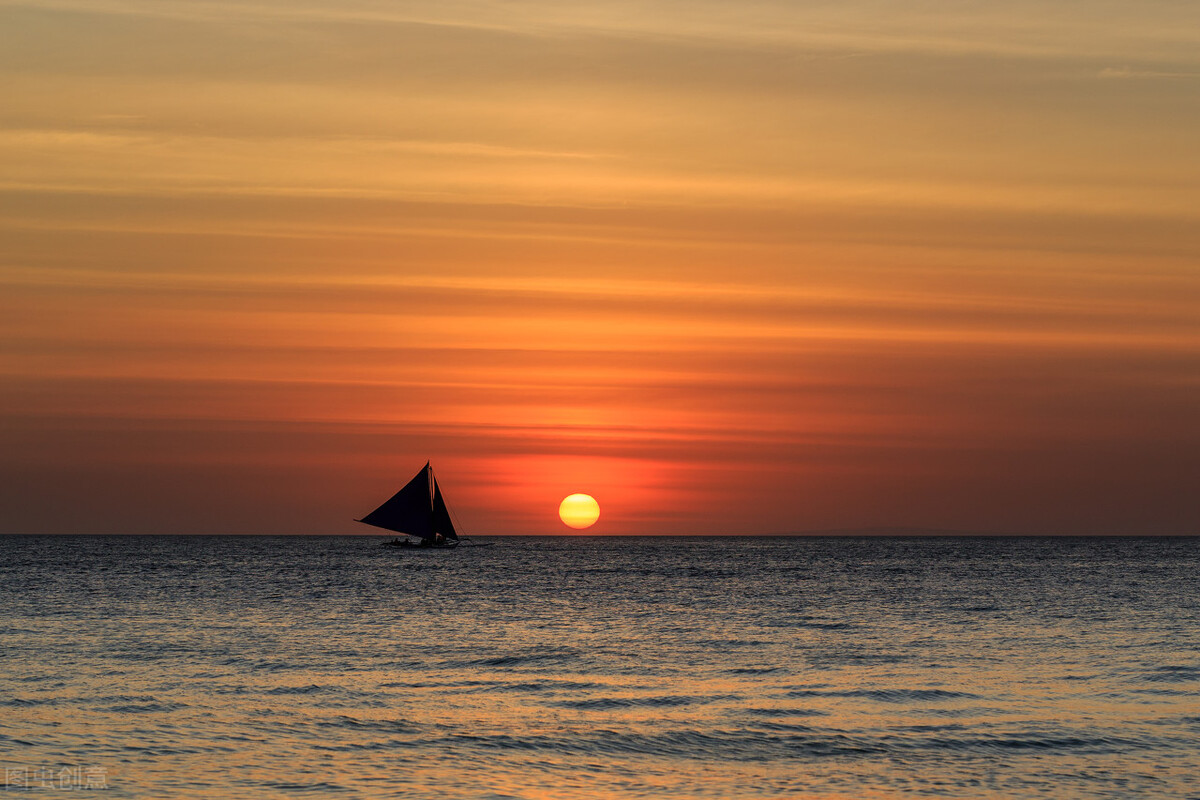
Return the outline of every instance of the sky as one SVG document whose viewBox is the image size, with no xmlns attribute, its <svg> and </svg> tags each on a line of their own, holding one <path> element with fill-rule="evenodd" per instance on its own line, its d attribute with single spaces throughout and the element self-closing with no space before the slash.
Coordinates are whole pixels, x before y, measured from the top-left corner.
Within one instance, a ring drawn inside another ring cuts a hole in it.
<svg viewBox="0 0 1200 800">
<path fill-rule="evenodd" d="M 730 534 L 901 527 L 1035 534 L 1200 534 L 1200 4 L 1170 0 L 739 2 L 291 0 L 0 0 L 0 533 L 383 533 L 355 523 L 430 461 L 466 534 L 568 534 L 556 511 L 566 494 L 592 493 L 602 509 L 594 534 Z"/>
</svg>

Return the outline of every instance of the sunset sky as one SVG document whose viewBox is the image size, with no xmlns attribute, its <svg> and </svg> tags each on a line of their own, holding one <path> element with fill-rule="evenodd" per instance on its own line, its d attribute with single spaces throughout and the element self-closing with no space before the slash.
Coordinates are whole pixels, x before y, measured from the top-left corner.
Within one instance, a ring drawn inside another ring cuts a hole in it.
<svg viewBox="0 0 1200 800">
<path fill-rule="evenodd" d="M 569 533 L 556 514 L 565 495 L 586 491 L 600 502 L 596 534 L 765 533 L 890 526 L 1024 533 L 1200 533 L 1200 4 L 1163 0 L 747 2 L 243 0 L 0 0 L 0 532 L 207 533 L 383 533 L 354 523 L 430 460 L 466 533 Z"/>
</svg>

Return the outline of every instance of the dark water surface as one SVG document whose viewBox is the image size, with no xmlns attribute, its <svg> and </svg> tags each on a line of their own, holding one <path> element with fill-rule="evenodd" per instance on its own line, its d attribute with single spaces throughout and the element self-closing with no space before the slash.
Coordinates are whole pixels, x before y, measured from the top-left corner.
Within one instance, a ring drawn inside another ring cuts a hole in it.
<svg viewBox="0 0 1200 800">
<path fill-rule="evenodd" d="M 104 797 L 706 798 L 811 797 L 1198 798 L 1200 787 L 1200 539 L 703 539 L 507 538 L 490 547 L 433 552 L 387 551 L 370 538 L 232 537 L 0 537 L 0 766 L 31 795 L 64 795 L 89 777 L 108 786 Z M 64 787 L 42 788 L 50 771 L 65 769 Z"/>
</svg>

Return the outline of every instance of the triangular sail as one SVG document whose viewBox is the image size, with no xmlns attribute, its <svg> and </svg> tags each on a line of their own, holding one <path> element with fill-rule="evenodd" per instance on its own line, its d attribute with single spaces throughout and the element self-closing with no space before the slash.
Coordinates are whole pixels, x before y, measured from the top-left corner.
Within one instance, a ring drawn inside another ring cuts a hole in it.
<svg viewBox="0 0 1200 800">
<path fill-rule="evenodd" d="M 435 533 L 440 533 L 448 540 L 457 540 L 458 537 L 440 489 L 438 482 L 434 478 L 433 519 L 433 529 Z"/>
<path fill-rule="evenodd" d="M 398 492 L 376 509 L 359 521 L 367 524 L 424 539 L 432 539 L 436 531 L 434 508 L 431 492 L 431 470 L 428 464 Z M 445 507 L 442 502 L 443 512 Z"/>
</svg>

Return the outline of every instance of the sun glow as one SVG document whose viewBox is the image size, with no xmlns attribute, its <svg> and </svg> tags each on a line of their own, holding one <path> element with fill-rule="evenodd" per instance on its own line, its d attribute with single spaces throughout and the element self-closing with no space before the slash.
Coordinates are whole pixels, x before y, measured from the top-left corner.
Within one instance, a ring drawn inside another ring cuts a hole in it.
<svg viewBox="0 0 1200 800">
<path fill-rule="evenodd" d="M 575 493 L 564 498 L 559 507 L 559 517 L 567 526 L 577 529 L 583 529 L 591 526 L 598 520 L 600 512 L 598 503 L 591 495 L 580 493 Z"/>
</svg>

